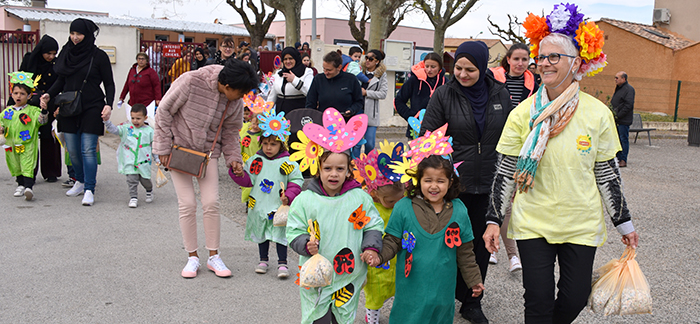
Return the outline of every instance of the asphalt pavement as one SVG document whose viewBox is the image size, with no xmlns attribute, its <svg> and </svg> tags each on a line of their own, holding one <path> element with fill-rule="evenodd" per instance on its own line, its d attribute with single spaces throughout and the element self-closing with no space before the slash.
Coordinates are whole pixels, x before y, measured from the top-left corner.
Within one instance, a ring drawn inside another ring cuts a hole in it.
<svg viewBox="0 0 700 324">
<path fill-rule="evenodd" d="M 196 279 L 183 279 L 179 274 L 186 261 L 178 222 L 177 199 L 171 182 L 155 190 L 155 202 L 144 203 L 144 191 L 140 187 L 139 208 L 127 208 L 129 198 L 125 177 L 117 173 L 114 147 L 119 139 L 109 135 L 102 138 L 102 164 L 99 169 L 94 207 L 81 206 L 81 197 L 66 197 L 60 183 L 48 183 L 40 179 L 34 188 L 35 200 L 29 201 L 12 196 L 16 184 L 6 168 L 4 158 L 0 164 L 0 204 L 3 208 L 0 230 L 1 257 L 0 270 L 0 323 L 298 323 L 300 319 L 298 288 L 295 284 L 298 256 L 289 250 L 292 275 L 288 280 L 277 280 L 274 248 L 270 250 L 271 270 L 263 276 L 252 272 L 258 260 L 258 245 L 244 240 L 245 210 L 240 200 L 240 189 L 230 180 L 223 164 L 219 164 L 221 215 L 221 256 L 234 275 L 222 280 L 206 269 L 204 239 L 199 209 L 199 251 L 203 264 Z M 617 316 L 604 317 L 585 308 L 575 323 L 700 323 L 700 248 L 698 243 L 700 212 L 700 148 L 688 146 L 685 138 L 652 139 L 653 146 L 647 146 L 643 140 L 631 145 L 628 166 L 622 170 L 625 194 L 641 239 L 637 259 L 650 284 L 654 301 L 653 315 Z M 498 254 L 501 263 L 489 267 L 483 310 L 492 323 L 523 323 L 523 304 L 520 272 L 508 273 L 505 250 Z M 597 251 L 595 267 L 620 256 L 624 248 L 619 236 L 608 220 L 609 240 Z M 403 139 L 403 131 L 378 133 L 378 138 Z M 381 323 L 388 323 L 391 300 L 383 309 Z M 363 323 L 365 309 L 361 300 L 356 323 Z M 455 323 L 468 323 L 456 314 Z"/>
</svg>

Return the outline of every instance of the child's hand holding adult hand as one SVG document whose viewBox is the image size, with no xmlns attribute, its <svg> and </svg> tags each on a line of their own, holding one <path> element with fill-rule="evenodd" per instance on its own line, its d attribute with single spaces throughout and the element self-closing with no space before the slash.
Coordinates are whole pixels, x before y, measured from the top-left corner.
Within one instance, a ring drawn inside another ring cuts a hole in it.
<svg viewBox="0 0 700 324">
<path fill-rule="evenodd" d="M 472 287 L 472 291 L 473 291 L 472 297 L 477 297 L 482 294 L 483 290 L 485 289 L 483 283 L 480 283 Z"/>
<path fill-rule="evenodd" d="M 234 174 L 238 177 L 242 177 L 243 175 L 243 169 L 241 163 L 240 163 L 236 161 L 232 162 L 231 166 L 230 166 Z"/>
<path fill-rule="evenodd" d="M 360 256 L 362 261 L 366 263 L 371 267 L 375 267 L 379 265 L 381 261 L 376 251 L 372 250 L 365 250 Z"/>
<path fill-rule="evenodd" d="M 312 256 L 318 253 L 318 241 L 314 240 L 310 240 L 306 245 L 308 251 L 311 256 L 312 254 Z"/>
</svg>

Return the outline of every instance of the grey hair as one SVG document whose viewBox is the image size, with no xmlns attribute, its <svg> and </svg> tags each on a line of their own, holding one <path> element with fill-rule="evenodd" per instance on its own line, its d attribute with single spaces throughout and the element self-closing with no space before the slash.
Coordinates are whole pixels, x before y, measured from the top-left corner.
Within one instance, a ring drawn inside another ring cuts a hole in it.
<svg viewBox="0 0 700 324">
<path fill-rule="evenodd" d="M 551 33 L 542 39 L 539 45 L 540 50 L 543 44 L 549 44 L 557 46 L 564 50 L 565 54 L 577 57 L 581 56 L 575 45 L 572 38 L 568 36 L 562 34 L 556 33 Z M 574 78 L 576 81 L 580 81 L 584 74 L 580 73 L 577 70 L 574 74 Z"/>
</svg>

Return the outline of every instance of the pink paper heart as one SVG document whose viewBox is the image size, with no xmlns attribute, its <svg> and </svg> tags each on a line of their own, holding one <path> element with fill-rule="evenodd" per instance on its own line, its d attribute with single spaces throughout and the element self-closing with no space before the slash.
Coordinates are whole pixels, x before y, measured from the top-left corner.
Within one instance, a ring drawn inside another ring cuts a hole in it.
<svg viewBox="0 0 700 324">
<path fill-rule="evenodd" d="M 339 153 L 354 147 L 363 137 L 367 128 L 368 117 L 363 114 L 359 114 L 352 117 L 346 125 L 344 118 L 336 109 L 331 107 L 325 110 L 323 114 L 323 126 L 312 123 L 304 125 L 303 130 L 307 137 L 324 148 L 333 152 Z"/>
</svg>

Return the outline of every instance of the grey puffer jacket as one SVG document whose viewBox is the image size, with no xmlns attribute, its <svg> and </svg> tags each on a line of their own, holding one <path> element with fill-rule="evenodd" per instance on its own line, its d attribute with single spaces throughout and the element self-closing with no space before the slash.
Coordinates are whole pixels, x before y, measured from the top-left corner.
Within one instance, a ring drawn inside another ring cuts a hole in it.
<svg viewBox="0 0 700 324">
<path fill-rule="evenodd" d="M 366 92 L 364 112 L 368 117 L 368 126 L 380 126 L 380 116 L 379 101 L 386 98 L 388 91 L 388 83 L 386 73 L 386 68 L 381 62 L 374 72 L 374 76 L 369 82 Z"/>
<path fill-rule="evenodd" d="M 496 80 L 488 73 L 485 79 L 489 89 L 489 97 L 486 110 L 485 124 L 481 138 L 479 138 L 476 122 L 474 118 L 470 102 L 462 91 L 455 77 L 445 85 L 437 89 L 428 104 L 420 132 L 422 136 L 427 130 L 432 131 L 448 123 L 447 135 L 452 137 L 454 150 L 453 159 L 455 163 L 462 162 L 458 169 L 461 184 L 465 193 L 473 194 L 489 194 L 496 170 L 497 155 L 496 148 L 508 116 L 512 110 L 512 106 L 509 93 L 505 85 Z"/>
</svg>

